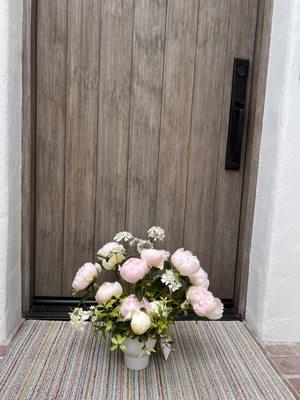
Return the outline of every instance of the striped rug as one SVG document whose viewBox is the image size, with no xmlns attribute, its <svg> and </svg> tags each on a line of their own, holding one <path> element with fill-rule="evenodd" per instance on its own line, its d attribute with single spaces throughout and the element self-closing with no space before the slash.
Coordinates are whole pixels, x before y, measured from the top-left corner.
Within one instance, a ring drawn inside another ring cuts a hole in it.
<svg viewBox="0 0 300 400">
<path fill-rule="evenodd" d="M 108 340 L 92 337 L 90 326 L 86 326 L 84 332 L 74 333 L 68 322 L 50 321 L 26 321 L 10 347 L 8 354 L 0 370 L 0 400 L 82 399 L 113 400 L 190 400 L 239 399 L 254 400 L 283 399 L 288 400 L 294 398 L 267 360 L 251 336 L 241 322 L 177 322 L 173 330 L 176 348 L 166 363 L 160 354 L 152 356 L 149 368 L 139 372 L 128 371 L 124 366 L 123 355 L 119 352 L 110 353 Z"/>
</svg>

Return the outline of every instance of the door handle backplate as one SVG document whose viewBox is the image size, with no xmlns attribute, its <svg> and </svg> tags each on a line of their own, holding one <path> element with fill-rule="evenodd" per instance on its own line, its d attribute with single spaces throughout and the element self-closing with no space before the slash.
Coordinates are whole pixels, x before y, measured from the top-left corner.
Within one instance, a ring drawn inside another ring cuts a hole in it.
<svg viewBox="0 0 300 400">
<path fill-rule="evenodd" d="M 234 58 L 232 87 L 231 100 L 228 134 L 226 157 L 225 170 L 240 170 L 241 153 L 243 134 L 245 126 L 245 109 L 246 99 L 247 83 L 249 64 L 249 60 L 246 59 Z"/>
</svg>

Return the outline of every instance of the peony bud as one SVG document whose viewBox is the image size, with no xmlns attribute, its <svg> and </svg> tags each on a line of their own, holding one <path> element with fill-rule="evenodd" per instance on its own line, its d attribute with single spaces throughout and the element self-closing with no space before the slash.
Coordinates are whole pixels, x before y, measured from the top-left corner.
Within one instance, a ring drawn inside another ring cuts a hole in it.
<svg viewBox="0 0 300 400">
<path fill-rule="evenodd" d="M 141 335 L 143 334 L 150 328 L 151 324 L 151 320 L 149 316 L 144 312 L 142 311 L 136 311 L 135 313 L 134 311 L 131 321 L 131 325 L 130 323 L 133 332 L 137 335 Z"/>
</svg>

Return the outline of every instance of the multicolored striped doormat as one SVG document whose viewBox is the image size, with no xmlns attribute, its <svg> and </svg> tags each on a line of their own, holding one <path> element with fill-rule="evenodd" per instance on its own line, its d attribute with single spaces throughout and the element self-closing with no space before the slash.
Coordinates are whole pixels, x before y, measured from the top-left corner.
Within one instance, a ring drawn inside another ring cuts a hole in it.
<svg viewBox="0 0 300 400">
<path fill-rule="evenodd" d="M 50 321 L 26 321 L 11 346 L 4 363 L 0 368 L 0 400 L 82 399 L 87 400 L 171 400 L 257 399 L 295 399 L 292 395 L 241 322 L 176 322 L 173 333 L 177 349 L 170 356 L 166 363 L 159 353 L 151 357 L 149 369 L 138 372 L 130 371 L 125 368 L 121 352 L 111 352 L 109 341 L 100 337 L 94 339 L 90 330 L 90 326 L 86 326 L 83 332 L 77 333 L 72 330 L 68 322 Z"/>
</svg>

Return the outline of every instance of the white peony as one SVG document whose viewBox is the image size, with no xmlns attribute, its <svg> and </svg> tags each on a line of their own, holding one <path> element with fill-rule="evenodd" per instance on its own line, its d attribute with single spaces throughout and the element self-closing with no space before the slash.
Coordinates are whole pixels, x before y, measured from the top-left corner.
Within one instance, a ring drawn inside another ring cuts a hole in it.
<svg viewBox="0 0 300 400">
<path fill-rule="evenodd" d="M 101 248 L 99 250 L 97 254 L 97 255 L 101 257 L 108 258 L 112 256 L 114 254 L 119 253 L 124 254 L 125 252 L 125 248 L 120 244 L 116 242 L 111 242 L 107 243 Z"/>
<path fill-rule="evenodd" d="M 125 258 L 123 254 L 121 253 L 115 253 L 110 257 L 108 261 L 104 260 L 102 262 L 103 268 L 107 270 L 113 270 L 116 265 L 121 263 Z"/>
<path fill-rule="evenodd" d="M 141 311 L 137 311 L 133 313 L 131 321 L 131 327 L 133 332 L 137 335 L 142 335 L 150 328 L 151 324 L 151 320 L 150 318 L 145 312 Z"/>
</svg>

